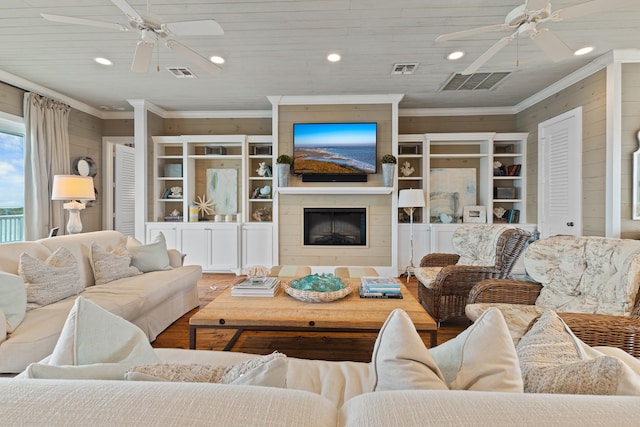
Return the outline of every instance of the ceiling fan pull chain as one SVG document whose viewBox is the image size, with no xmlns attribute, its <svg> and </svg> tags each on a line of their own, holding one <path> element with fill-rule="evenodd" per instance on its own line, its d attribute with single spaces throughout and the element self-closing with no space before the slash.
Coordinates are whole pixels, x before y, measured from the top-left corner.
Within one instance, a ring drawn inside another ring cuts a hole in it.
<svg viewBox="0 0 640 427">
<path fill-rule="evenodd" d="M 516 37 L 516 61 L 515 66 L 518 67 L 520 66 L 519 55 L 519 37 Z"/>
<path fill-rule="evenodd" d="M 160 72 L 159 59 L 159 43 L 156 43 L 157 59 L 157 66 L 156 68 L 158 73 Z"/>
</svg>

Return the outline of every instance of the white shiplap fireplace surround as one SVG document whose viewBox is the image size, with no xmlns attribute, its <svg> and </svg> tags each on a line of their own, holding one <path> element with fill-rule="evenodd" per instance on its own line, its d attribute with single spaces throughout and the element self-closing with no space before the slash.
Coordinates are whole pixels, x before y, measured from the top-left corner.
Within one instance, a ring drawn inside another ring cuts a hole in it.
<svg viewBox="0 0 640 427">
<path fill-rule="evenodd" d="M 373 266 L 382 274 L 396 275 L 397 271 L 397 215 L 392 214 L 397 211 L 397 181 L 392 188 L 383 186 L 382 171 L 378 166 L 378 173 L 369 176 L 366 183 L 319 183 L 303 182 L 298 176 L 291 176 L 287 187 L 276 187 L 274 194 L 274 250 L 279 264 L 307 265 L 312 266 L 314 272 L 333 272 L 336 266 Z M 273 107 L 273 144 L 276 155 L 293 153 L 292 136 L 293 122 L 328 122 L 375 121 L 378 125 L 378 141 L 377 150 L 378 164 L 383 155 L 389 153 L 397 156 L 398 104 L 403 95 L 364 95 L 360 96 L 282 97 L 269 97 Z M 322 208 L 365 207 L 367 214 L 367 244 L 363 246 L 305 246 L 303 237 L 304 229 L 303 221 L 305 208 Z"/>
</svg>

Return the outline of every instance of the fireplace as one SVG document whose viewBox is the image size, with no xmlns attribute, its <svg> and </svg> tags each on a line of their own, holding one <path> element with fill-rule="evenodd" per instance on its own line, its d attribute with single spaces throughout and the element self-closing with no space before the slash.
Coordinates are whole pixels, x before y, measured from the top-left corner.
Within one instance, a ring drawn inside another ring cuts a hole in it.
<svg viewBox="0 0 640 427">
<path fill-rule="evenodd" d="M 312 246 L 321 245 L 354 246 L 365 246 L 367 243 L 366 208 L 304 208 L 304 245 L 308 245 Z"/>
</svg>

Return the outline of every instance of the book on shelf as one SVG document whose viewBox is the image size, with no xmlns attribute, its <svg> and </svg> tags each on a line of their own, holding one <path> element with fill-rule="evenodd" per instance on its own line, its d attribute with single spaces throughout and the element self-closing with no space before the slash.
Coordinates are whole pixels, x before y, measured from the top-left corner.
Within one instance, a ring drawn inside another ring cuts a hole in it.
<svg viewBox="0 0 640 427">
<path fill-rule="evenodd" d="M 250 296 L 271 297 L 276 295 L 280 287 L 280 281 L 276 278 L 268 277 L 261 282 L 257 282 L 247 279 L 240 283 L 233 286 L 231 293 L 232 296 Z"/>
<path fill-rule="evenodd" d="M 506 175 L 509 176 L 519 176 L 520 174 L 521 168 L 521 164 L 513 164 L 506 167 Z"/>
<path fill-rule="evenodd" d="M 519 223 L 520 217 L 519 219 L 520 214 L 520 210 L 516 209 L 508 209 L 503 216 L 503 218 L 507 220 L 507 223 Z"/>
</svg>

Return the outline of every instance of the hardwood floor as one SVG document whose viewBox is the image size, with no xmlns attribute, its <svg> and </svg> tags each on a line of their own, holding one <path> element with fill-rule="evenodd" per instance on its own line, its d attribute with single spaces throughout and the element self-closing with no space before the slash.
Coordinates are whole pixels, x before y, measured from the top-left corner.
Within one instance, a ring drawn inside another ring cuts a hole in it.
<svg viewBox="0 0 640 427">
<path fill-rule="evenodd" d="M 268 354 L 277 350 L 291 357 L 332 360 L 370 361 L 376 334 L 356 333 L 329 333 L 269 332 L 246 331 L 242 334 L 233 348 L 233 351 L 261 354 Z M 199 310 L 196 308 L 183 316 L 159 335 L 152 345 L 157 348 L 188 348 L 188 322 L 190 317 Z M 217 296 L 237 278 L 234 274 L 204 274 L 198 285 L 201 308 Z M 234 334 L 234 330 L 222 331 L 198 330 L 198 349 L 221 350 Z M 442 323 L 438 331 L 438 345 L 456 336 L 470 324 L 468 320 L 461 318 Z M 417 280 L 414 276 L 406 286 L 417 300 Z"/>
</svg>

